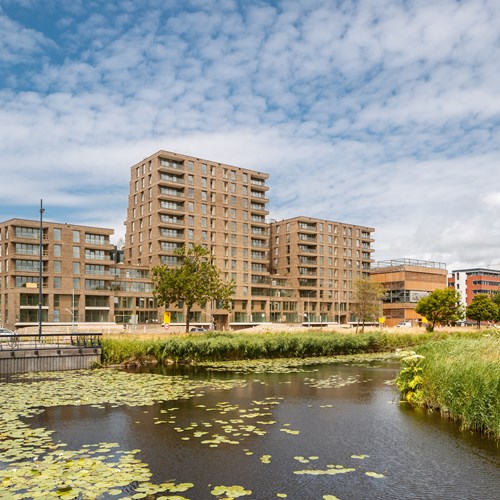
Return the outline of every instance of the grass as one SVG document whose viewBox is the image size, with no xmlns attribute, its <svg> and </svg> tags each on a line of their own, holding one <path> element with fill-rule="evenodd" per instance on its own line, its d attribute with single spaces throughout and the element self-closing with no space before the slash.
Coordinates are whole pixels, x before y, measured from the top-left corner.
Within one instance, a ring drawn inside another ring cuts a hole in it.
<svg viewBox="0 0 500 500">
<path fill-rule="evenodd" d="M 471 429 L 500 438 L 500 336 L 491 333 L 477 337 L 452 337 L 428 342 L 416 348 L 417 355 L 403 361 L 403 367 L 397 383 L 406 400 L 414 404 L 438 410 L 444 415 L 460 422 L 462 429 Z"/>
<path fill-rule="evenodd" d="M 105 335 L 103 339 L 103 363 L 107 365 L 124 363 L 129 361 L 154 360 L 161 363 L 172 362 L 184 362 L 234 360 L 295 357 L 328 356 L 364 353 L 372 353 L 392 351 L 399 349 L 411 348 L 435 338 L 446 338 L 450 333 L 431 334 L 427 333 L 391 333 L 382 331 L 361 334 L 318 331 L 292 333 L 252 333 L 212 332 L 181 335 L 158 336 L 131 334 Z"/>
</svg>

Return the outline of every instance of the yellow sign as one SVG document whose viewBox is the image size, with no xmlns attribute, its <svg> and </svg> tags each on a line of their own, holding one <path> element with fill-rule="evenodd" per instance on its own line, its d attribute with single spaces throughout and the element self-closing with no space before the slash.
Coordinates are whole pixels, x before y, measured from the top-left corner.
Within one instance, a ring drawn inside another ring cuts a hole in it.
<svg viewBox="0 0 500 500">
<path fill-rule="evenodd" d="M 428 321 L 426 317 L 422 317 L 422 323 L 428 323 Z"/>
<path fill-rule="evenodd" d="M 27 282 L 26 284 L 26 288 L 38 288 L 38 284 L 36 283 L 31 282 Z"/>
<path fill-rule="evenodd" d="M 164 312 L 163 319 L 163 323 L 166 324 L 170 324 L 171 318 L 171 313 L 169 312 Z"/>
<path fill-rule="evenodd" d="M 385 323 L 385 317 L 380 317 L 378 320 L 379 323 L 381 324 Z"/>
</svg>

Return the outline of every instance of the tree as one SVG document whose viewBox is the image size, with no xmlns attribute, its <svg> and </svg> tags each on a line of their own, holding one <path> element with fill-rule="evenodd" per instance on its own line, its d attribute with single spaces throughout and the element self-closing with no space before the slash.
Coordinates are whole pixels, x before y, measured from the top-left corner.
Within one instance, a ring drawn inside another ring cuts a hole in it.
<svg viewBox="0 0 500 500">
<path fill-rule="evenodd" d="M 477 294 L 473 299 L 470 305 L 466 309 L 466 317 L 473 320 L 477 321 L 478 329 L 481 325 L 481 321 L 496 321 L 498 314 L 498 307 L 491 299 L 489 295 L 485 294 Z"/>
<path fill-rule="evenodd" d="M 498 312 L 496 320 L 499 321 L 500 321 L 500 293 L 497 293 L 493 295 L 492 298 L 493 303 L 497 305 L 498 307 Z"/>
<path fill-rule="evenodd" d="M 460 295 L 458 291 L 452 288 L 445 289 L 438 289 L 426 296 L 420 299 L 415 309 L 416 312 L 428 320 L 427 330 L 430 332 L 434 331 L 436 323 L 443 324 L 459 321 L 463 316 L 463 308 L 460 301 Z"/>
<path fill-rule="evenodd" d="M 365 322 L 369 322 L 373 321 L 379 316 L 381 303 L 386 291 L 381 284 L 374 282 L 368 278 L 359 278 L 353 283 L 354 287 L 354 301 L 351 305 L 351 310 L 357 316 L 358 320 L 356 331 L 358 331 L 359 322 L 361 321 L 362 325 L 362 333 L 364 332 Z"/>
<path fill-rule="evenodd" d="M 225 283 L 220 276 L 220 272 L 212 260 L 212 255 L 209 250 L 199 245 L 195 245 L 190 248 L 183 247 L 178 249 L 173 253 L 180 259 L 180 265 L 171 267 L 164 265 L 154 267 L 152 271 L 154 286 L 153 294 L 159 306 L 167 306 L 171 303 L 179 303 L 181 300 L 186 308 L 186 332 L 189 332 L 190 313 L 195 304 L 203 306 L 210 300 L 222 301 L 222 307 L 229 310 L 231 306 L 231 301 L 234 294 L 235 286 L 233 282 Z"/>
</svg>

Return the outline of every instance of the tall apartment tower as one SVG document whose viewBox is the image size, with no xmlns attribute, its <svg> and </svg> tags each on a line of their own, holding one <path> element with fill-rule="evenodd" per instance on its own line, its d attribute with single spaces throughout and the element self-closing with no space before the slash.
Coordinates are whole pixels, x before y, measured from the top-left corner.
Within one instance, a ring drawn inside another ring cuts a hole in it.
<svg viewBox="0 0 500 500">
<path fill-rule="evenodd" d="M 353 282 L 358 278 L 368 276 L 373 249 L 371 245 L 373 228 L 307 217 L 297 217 L 280 221 L 274 221 L 270 224 L 271 252 L 271 272 L 274 279 L 287 279 L 288 287 L 293 290 L 296 302 L 297 321 L 307 324 L 314 324 L 330 322 L 347 323 L 352 320 L 350 313 L 350 304 L 353 298 Z"/>
<path fill-rule="evenodd" d="M 124 250 L 124 262 L 131 265 L 154 266 L 162 264 L 175 265 L 177 261 L 174 253 L 176 249 L 193 244 L 205 245 L 211 252 L 226 281 L 234 280 L 236 287 L 232 316 L 233 320 L 240 323 L 266 317 L 269 312 L 269 234 L 267 220 L 267 182 L 268 174 L 161 150 L 131 167 L 131 175 Z M 208 304 L 207 308 L 193 311 L 192 321 L 210 322 L 214 320 L 217 327 L 227 327 L 230 320 L 228 312 L 218 308 L 216 304 Z M 183 310 L 172 303 L 169 307 L 172 323 L 181 323 L 185 321 Z"/>
</svg>

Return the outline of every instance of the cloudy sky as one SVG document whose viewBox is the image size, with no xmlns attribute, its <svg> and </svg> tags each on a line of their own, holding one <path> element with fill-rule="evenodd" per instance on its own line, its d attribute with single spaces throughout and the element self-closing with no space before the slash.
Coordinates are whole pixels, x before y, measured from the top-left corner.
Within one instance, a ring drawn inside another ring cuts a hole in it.
<svg viewBox="0 0 500 500">
<path fill-rule="evenodd" d="M 479 265 L 500 268 L 500 2 L 496 0 L 289 0 L 0 0 L 0 221 L 16 217 L 38 220 L 40 199 L 44 198 L 45 219 L 114 228 L 117 240 L 124 232 L 130 166 L 160 149 L 164 149 L 270 173 L 270 217 L 277 219 L 303 215 L 375 227 L 375 259 L 412 258 L 446 262 L 448 270 Z"/>
</svg>

